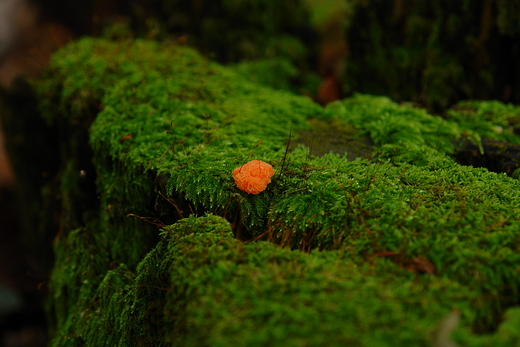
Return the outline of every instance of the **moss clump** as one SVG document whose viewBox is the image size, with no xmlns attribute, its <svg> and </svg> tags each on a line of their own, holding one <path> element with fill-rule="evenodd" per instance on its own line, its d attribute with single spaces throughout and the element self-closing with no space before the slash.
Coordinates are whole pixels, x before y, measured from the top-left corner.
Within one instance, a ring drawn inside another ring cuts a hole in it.
<svg viewBox="0 0 520 347">
<path fill-rule="evenodd" d="M 262 346 L 321 346 L 325 345 L 336 346 L 352 345 L 369 346 L 428 345 L 428 334 L 451 308 L 475 295 L 451 280 L 432 277 L 418 279 L 413 285 L 414 275 L 383 259 L 374 262 L 375 268 L 368 263 L 358 264 L 345 252 L 319 252 L 310 254 L 284 249 L 270 243 L 260 242 L 244 244 L 233 240 L 231 236 L 218 233 L 196 232 L 179 237 L 173 228 L 171 232 L 173 239 L 172 248 L 175 255 L 170 269 L 172 288 L 166 296 L 167 341 L 180 346 L 220 346 L 241 345 Z M 468 313 L 467 300 L 461 309 Z M 430 304 L 442 297 L 436 306 Z"/>
<path fill-rule="evenodd" d="M 368 133 L 376 145 L 383 146 L 393 145 L 398 147 L 407 146 L 409 151 L 413 148 L 420 150 L 432 150 L 442 156 L 453 153 L 454 149 L 453 141 L 460 136 L 461 129 L 458 124 L 443 119 L 439 117 L 428 114 L 426 110 L 405 105 L 400 105 L 385 97 L 377 97 L 359 94 L 343 101 L 330 104 L 325 110 L 325 118 L 337 117 L 359 129 L 364 133 Z"/>
<path fill-rule="evenodd" d="M 477 167 L 485 167 L 494 172 L 505 172 L 511 175 L 520 167 L 520 140 L 518 136 L 520 128 L 520 108 L 510 104 L 503 104 L 497 101 L 465 101 L 459 103 L 446 113 L 448 119 L 458 123 L 464 131 L 461 138 L 458 142 L 455 156 L 458 162 L 465 165 L 471 165 Z"/>
<path fill-rule="evenodd" d="M 506 104 L 496 101 L 461 101 L 451 109 L 447 111 L 447 118 L 456 122 L 464 129 L 470 130 L 472 133 L 482 137 L 508 142 L 512 144 L 520 145 L 520 138 L 518 135 L 520 132 L 520 107 L 510 104 Z"/>
<path fill-rule="evenodd" d="M 50 302 L 63 303 L 64 298 L 71 300 L 65 305 L 49 306 L 53 315 L 57 318 L 59 324 L 51 342 L 51 346 L 131 346 L 144 345 L 163 346 L 165 330 L 163 319 L 163 312 L 166 292 L 171 290 L 169 274 L 172 261 L 181 254 L 173 250 L 174 240 L 186 234 L 210 232 L 220 234 L 230 233 L 229 224 L 221 218 L 211 216 L 207 217 L 184 219 L 163 233 L 160 241 L 142 260 L 133 272 L 124 264 L 113 261 L 110 265 L 104 264 L 108 258 L 108 253 L 98 249 L 96 253 L 91 247 L 101 245 L 88 237 L 95 237 L 96 233 L 86 230 L 78 230 L 71 233 L 67 240 L 61 240 L 57 243 L 56 250 L 58 254 L 57 262 L 63 264 L 70 262 L 71 266 L 62 266 L 55 268 L 51 288 L 55 299 Z M 74 281 L 76 292 L 68 293 Z M 78 252 L 65 254 L 69 250 L 82 249 Z M 99 273 L 98 270 L 109 268 L 107 272 Z M 82 264 L 81 268 L 74 267 L 73 264 Z M 85 242 L 79 244 L 80 239 Z"/>
<path fill-rule="evenodd" d="M 114 333 L 113 343 L 157 343 L 167 330 L 165 344 L 230 344 L 232 334 L 258 345 L 272 341 L 281 344 L 354 342 L 364 346 L 388 343 L 426 345 L 426 335 L 454 306 L 462 309 L 461 339 L 480 341 L 474 334 L 494 330 L 507 308 L 519 304 L 520 183 L 506 175 L 458 165 L 451 156 L 455 151 L 454 141 L 467 132 L 479 135 L 480 128 L 430 115 L 424 110 L 392 102 L 388 98 L 358 95 L 322 108 L 306 98 L 252 83 L 233 71 L 205 59 L 190 48 L 139 40 L 126 44 L 88 38 L 73 43 L 55 55 L 46 76 L 36 84 L 43 116 L 64 132 L 98 107 L 88 130 L 98 202 L 80 213 L 64 205 L 62 219 L 75 222 L 65 223 L 56 245 L 57 260 L 50 286 L 49 309 L 54 336 L 52 344 L 102 345 L 95 332 Z M 327 121 L 344 130 L 354 127 L 374 142 L 372 158 L 348 160 L 347 156 L 330 153 L 315 158 L 303 145 L 286 152 L 290 132 L 295 140 Z M 277 172 L 267 190 L 257 195 L 247 195 L 235 186 L 230 172 L 248 159 L 254 147 L 252 158 L 270 162 Z M 63 190 L 72 198 L 81 178 L 71 175 L 79 167 L 73 155 L 64 149 Z M 244 245 L 219 233 L 198 233 L 193 230 L 216 228 L 230 233 L 223 218 L 229 221 L 235 238 L 249 241 L 268 240 Z M 173 224 L 164 234 L 141 219 L 160 225 Z M 90 316 L 110 322 L 101 328 Z M 194 218 L 208 213 L 214 217 Z"/>
</svg>

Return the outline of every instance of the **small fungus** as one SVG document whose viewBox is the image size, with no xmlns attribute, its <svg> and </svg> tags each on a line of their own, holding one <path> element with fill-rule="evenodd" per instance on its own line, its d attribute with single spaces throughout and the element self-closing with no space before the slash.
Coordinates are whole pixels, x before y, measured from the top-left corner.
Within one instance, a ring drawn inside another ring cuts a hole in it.
<svg viewBox="0 0 520 347">
<path fill-rule="evenodd" d="M 271 165 L 265 162 L 258 160 L 253 160 L 240 167 L 233 170 L 232 174 L 238 188 L 243 191 L 250 194 L 257 194 L 265 190 L 275 172 Z"/>
</svg>

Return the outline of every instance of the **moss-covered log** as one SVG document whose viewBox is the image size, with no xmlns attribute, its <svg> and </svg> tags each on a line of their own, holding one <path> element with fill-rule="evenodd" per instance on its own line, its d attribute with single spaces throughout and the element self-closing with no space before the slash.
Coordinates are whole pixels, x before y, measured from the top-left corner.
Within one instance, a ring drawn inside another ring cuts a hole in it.
<svg viewBox="0 0 520 347">
<path fill-rule="evenodd" d="M 481 135 L 518 144 L 513 128 L 520 109 L 493 103 L 472 104 L 471 112 L 489 108 L 479 123 L 463 122 L 465 114 L 455 110 L 444 119 L 408 105 L 399 105 L 386 98 L 360 95 L 321 108 L 309 99 L 249 82 L 245 77 L 205 59 L 188 47 L 137 40 L 123 43 L 87 38 L 74 42 L 56 54 L 45 76 L 33 83 L 42 117 L 61 135 L 61 227 L 54 244 L 56 260 L 51 280 L 48 307 L 53 337 L 51 346 L 131 346 L 135 345 L 212 346 L 246 345 L 255 346 L 310 346 L 337 345 L 420 346 L 448 341 L 451 329 L 441 322 L 449 313 L 462 317 L 453 338 L 466 346 L 510 346 L 520 342 L 519 313 L 520 264 L 520 182 L 506 175 L 460 165 L 454 159 L 457 141 L 466 137 L 482 148 Z M 368 136 L 372 141 L 344 141 L 347 146 L 361 146 L 363 158 L 349 159 L 342 148 L 318 157 L 311 151 L 313 134 L 325 122 L 339 126 L 343 135 Z M 230 172 L 252 158 L 269 162 L 277 172 L 265 191 L 253 196 L 236 188 Z M 302 143 L 292 147 L 289 141 Z"/>
</svg>

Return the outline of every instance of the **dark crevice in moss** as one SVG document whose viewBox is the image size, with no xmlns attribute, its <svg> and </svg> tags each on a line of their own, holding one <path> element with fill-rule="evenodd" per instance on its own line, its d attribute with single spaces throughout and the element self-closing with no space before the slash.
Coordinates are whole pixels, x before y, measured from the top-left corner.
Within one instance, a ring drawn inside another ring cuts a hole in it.
<svg viewBox="0 0 520 347">
<path fill-rule="evenodd" d="M 487 168 L 490 171 L 498 173 L 505 173 L 511 176 L 520 166 L 520 146 L 503 141 L 483 137 L 481 140 L 483 153 L 481 153 L 480 148 L 472 142 L 466 139 L 460 141 L 457 145 L 457 149 L 454 156 L 458 163 L 462 165 L 469 165 L 475 167 Z"/>
</svg>

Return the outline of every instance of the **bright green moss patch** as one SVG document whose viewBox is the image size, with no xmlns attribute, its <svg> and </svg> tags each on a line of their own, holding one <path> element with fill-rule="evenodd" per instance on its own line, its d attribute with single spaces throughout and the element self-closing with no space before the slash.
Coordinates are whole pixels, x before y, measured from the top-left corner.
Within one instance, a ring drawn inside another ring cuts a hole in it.
<svg viewBox="0 0 520 347">
<path fill-rule="evenodd" d="M 352 98 L 330 104 L 325 110 L 325 117 L 338 117 L 357 128 L 369 134 L 374 142 L 378 145 L 387 145 L 415 147 L 422 150 L 429 148 L 444 154 L 452 154 L 454 149 L 452 142 L 460 136 L 461 129 L 457 124 L 429 114 L 423 109 L 416 108 L 406 105 L 400 105 L 385 97 L 377 97 L 366 95 L 356 95 Z"/>
<path fill-rule="evenodd" d="M 219 233 L 196 232 L 178 237 L 175 226 L 171 229 L 174 258 L 170 272 L 173 289 L 167 293 L 167 339 L 176 345 L 189 346 L 228 346 L 232 345 L 255 346 L 343 346 L 347 345 L 364 346 L 428 346 L 428 335 L 450 308 L 475 295 L 465 288 L 446 279 L 426 278 L 413 282 L 415 276 L 389 263 L 375 269 L 368 264 L 357 265 L 346 252 L 318 252 L 310 255 L 281 248 L 265 242 L 243 244 Z M 431 302 L 442 298 L 438 305 L 431 306 Z M 465 312 L 470 312 L 467 307 L 461 307 Z"/>
<path fill-rule="evenodd" d="M 494 139 L 506 141 L 515 144 L 520 144 L 520 139 L 517 135 L 520 128 L 520 107 L 510 104 L 504 104 L 497 101 L 467 101 L 459 103 L 447 112 L 447 117 L 451 120 L 456 121 L 462 128 L 470 130 L 482 137 L 486 137 Z"/>
<path fill-rule="evenodd" d="M 520 182 L 508 176 L 457 164 L 452 156 L 462 135 L 473 134 L 477 142 L 482 131 L 515 118 L 503 115 L 504 105 L 477 104 L 472 112 L 483 115 L 478 126 L 471 126 L 468 115 L 453 112 L 447 120 L 378 96 L 357 95 L 322 108 L 309 99 L 250 82 L 243 76 L 205 59 L 187 47 L 143 41 L 120 43 L 87 38 L 71 44 L 55 55 L 47 74 L 36 86 L 44 119 L 66 132 L 79 125 L 88 135 L 93 154 L 70 151 L 81 143 L 75 135 L 64 136 L 62 152 L 63 228 L 54 246 L 57 258 L 50 285 L 49 310 L 54 337 L 52 345 L 100 346 L 104 343 L 99 336 L 112 335 L 105 345 L 230 345 L 239 340 L 248 345 L 428 345 L 428 333 L 454 308 L 461 309 L 462 319 L 458 339 L 482 343 L 474 333 L 493 332 L 508 308 L 519 304 L 520 276 Z M 231 171 L 252 158 L 269 162 L 277 170 L 266 190 L 253 196 L 236 188 Z M 336 147 L 321 144 L 320 155 L 315 157 L 308 134 L 330 131 L 329 125 L 356 141 L 368 136 L 373 143 L 349 141 Z M 517 338 L 506 326 L 489 339 Z M 86 156 L 92 165 L 85 171 L 78 156 Z M 83 188 L 82 180 L 91 178 L 91 185 Z"/>
</svg>

